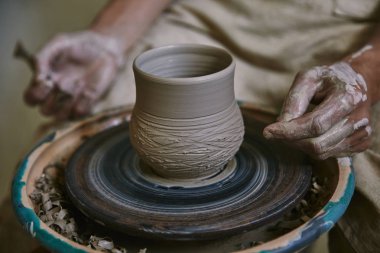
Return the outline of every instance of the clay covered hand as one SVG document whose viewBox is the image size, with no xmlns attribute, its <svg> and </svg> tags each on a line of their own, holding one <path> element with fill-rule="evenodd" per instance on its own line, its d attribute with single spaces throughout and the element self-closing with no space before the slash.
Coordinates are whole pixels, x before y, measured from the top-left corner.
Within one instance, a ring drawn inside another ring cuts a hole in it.
<svg viewBox="0 0 380 253">
<path fill-rule="evenodd" d="M 269 139 L 275 139 L 282 140 L 301 149 L 317 159 L 325 159 L 329 157 L 335 157 L 350 156 L 355 153 L 363 151 L 369 147 L 370 143 L 370 137 L 372 130 L 369 124 L 370 120 L 371 94 L 371 86 L 367 86 L 366 82 L 361 74 L 355 71 L 349 63 L 345 62 L 339 62 L 330 66 L 325 66 L 315 67 L 307 71 L 299 73 L 296 77 L 286 99 L 280 116 L 277 122 L 268 126 L 264 130 L 264 136 Z M 317 106 L 308 112 L 311 103 Z"/>
<path fill-rule="evenodd" d="M 101 98 L 109 88 L 118 70 L 122 65 L 124 60 L 123 53 L 116 41 L 111 38 L 89 31 L 75 33 L 58 35 L 49 42 L 37 55 L 35 59 L 34 75 L 30 85 L 26 90 L 24 95 L 24 99 L 27 104 L 40 106 L 41 112 L 48 116 L 53 115 L 60 120 L 82 116 L 89 113 L 93 104 Z"/>
</svg>

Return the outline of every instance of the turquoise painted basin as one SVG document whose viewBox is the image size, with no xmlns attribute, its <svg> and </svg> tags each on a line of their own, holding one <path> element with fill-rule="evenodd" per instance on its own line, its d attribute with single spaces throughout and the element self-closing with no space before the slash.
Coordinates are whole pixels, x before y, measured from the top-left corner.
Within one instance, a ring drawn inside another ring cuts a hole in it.
<svg viewBox="0 0 380 253">
<path fill-rule="evenodd" d="M 55 252 L 96 252 L 65 238 L 51 229 L 42 222 L 34 212 L 32 203 L 28 196 L 34 190 L 34 182 L 42 173 L 43 167 L 56 161 L 65 162 L 83 141 L 85 136 L 87 137 L 130 120 L 131 108 L 117 108 L 94 116 L 61 129 L 48 135 L 39 142 L 35 146 L 20 163 L 12 187 L 13 206 L 19 220 L 32 237 L 36 238 L 47 248 Z M 351 162 L 347 157 L 339 160 L 330 160 L 322 162 L 316 162 L 315 166 L 318 173 L 329 178 L 329 189 L 331 193 L 330 199 L 326 200 L 326 205 L 311 219 L 299 227 L 286 234 L 257 246 L 236 252 L 244 253 L 257 252 L 292 252 L 304 248 L 330 229 L 344 213 L 354 192 L 354 177 L 351 166 Z M 246 103 L 238 103 L 246 110 L 251 110 L 260 119 L 269 121 L 273 120 L 271 116 L 261 112 Z"/>
</svg>

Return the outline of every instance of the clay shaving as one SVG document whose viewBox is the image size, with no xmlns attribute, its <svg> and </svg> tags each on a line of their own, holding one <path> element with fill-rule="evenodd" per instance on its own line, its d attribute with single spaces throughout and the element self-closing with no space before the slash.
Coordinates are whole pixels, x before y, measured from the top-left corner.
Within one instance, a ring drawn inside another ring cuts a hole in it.
<svg viewBox="0 0 380 253">
<path fill-rule="evenodd" d="M 116 253 L 127 253 L 127 249 L 115 245 L 112 239 L 108 237 L 102 237 L 94 234 L 91 230 L 91 228 L 79 228 L 78 224 L 75 218 L 74 206 L 70 202 L 64 192 L 64 178 L 62 174 L 64 170 L 62 165 L 57 164 L 48 166 L 44 169 L 44 173 L 37 180 L 35 184 L 35 190 L 29 195 L 35 207 L 35 212 L 44 223 L 52 229 L 67 238 L 75 242 L 86 246 L 91 249 L 103 252 Z M 140 249 L 139 253 L 145 253 L 147 249 Z"/>
<path fill-rule="evenodd" d="M 289 213 L 285 214 L 282 220 L 278 221 L 275 225 L 267 229 L 273 230 L 282 234 L 288 232 L 310 220 L 320 209 L 324 206 L 326 198 L 328 197 L 329 193 L 325 188 L 328 182 L 328 178 L 323 178 L 323 180 L 317 177 L 313 176 L 310 188 L 305 196 L 296 207 L 292 209 Z"/>
<path fill-rule="evenodd" d="M 59 164 L 55 164 L 46 167 L 41 177 L 36 180 L 35 185 L 35 190 L 30 194 L 30 198 L 34 204 L 36 213 L 41 220 L 52 229 L 67 238 L 86 247 L 103 252 L 116 253 L 127 253 L 126 248 L 115 245 L 114 240 L 107 236 L 102 236 L 96 235 L 92 229 L 91 222 L 83 222 L 84 217 L 78 214 L 75 207 L 71 204 L 64 191 L 64 175 L 63 177 L 64 166 Z M 288 213 L 279 221 L 268 227 L 266 231 L 273 235 L 274 238 L 290 231 L 301 225 L 311 219 L 325 204 L 325 200 L 330 194 L 326 189 L 328 181 L 327 178 L 319 178 L 313 175 L 311 184 L 307 193 L 300 203 Z M 235 246 L 239 249 L 247 249 L 265 243 L 261 241 L 248 241 Z M 139 249 L 139 253 L 146 253 L 147 249 Z M 78 223 L 82 220 L 82 224 Z"/>
<path fill-rule="evenodd" d="M 309 189 L 305 196 L 299 203 L 299 204 L 288 213 L 283 216 L 282 219 L 266 228 L 265 231 L 271 234 L 275 238 L 291 231 L 300 226 L 311 219 L 325 204 L 326 199 L 330 194 L 326 189 L 328 182 L 327 176 L 322 179 L 313 175 L 311 184 Z M 262 241 L 249 241 L 241 244 L 236 247 L 240 250 L 247 249 L 265 243 Z"/>
</svg>

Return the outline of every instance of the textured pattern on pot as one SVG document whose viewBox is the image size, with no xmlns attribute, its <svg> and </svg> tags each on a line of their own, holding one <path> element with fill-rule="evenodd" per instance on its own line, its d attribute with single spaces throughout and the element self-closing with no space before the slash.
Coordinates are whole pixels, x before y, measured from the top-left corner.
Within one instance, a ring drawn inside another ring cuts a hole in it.
<svg viewBox="0 0 380 253">
<path fill-rule="evenodd" d="M 131 142 L 142 160 L 153 168 L 156 173 L 165 178 L 186 179 L 204 178 L 216 174 L 222 170 L 227 162 L 232 159 L 242 143 L 244 132 L 244 126 L 240 110 L 235 100 L 234 89 L 234 74 L 235 64 L 230 54 L 221 49 L 209 46 L 201 45 L 180 44 L 180 45 L 162 47 L 150 50 L 137 57 L 133 65 L 136 83 L 136 104 L 133 112 L 131 124 Z"/>
</svg>

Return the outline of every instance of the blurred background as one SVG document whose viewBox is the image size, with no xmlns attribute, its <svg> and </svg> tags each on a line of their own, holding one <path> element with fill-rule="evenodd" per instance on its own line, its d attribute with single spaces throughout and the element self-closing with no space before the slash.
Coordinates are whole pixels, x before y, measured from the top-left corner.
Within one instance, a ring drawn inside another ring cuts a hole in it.
<svg viewBox="0 0 380 253">
<path fill-rule="evenodd" d="M 23 62 L 14 59 L 12 55 L 14 47 L 17 41 L 21 40 L 27 48 L 32 52 L 37 52 L 40 47 L 50 38 L 59 32 L 80 30 L 88 25 L 99 10 L 108 1 L 102 0 L 67 0 L 63 1 L 37 0 L 30 1 L 26 0 L 0 0 L 0 204 L 9 191 L 15 167 L 17 163 L 33 143 L 36 130 L 40 124 L 49 120 L 41 116 L 37 109 L 28 107 L 25 105 L 22 98 L 24 90 L 28 84 L 31 77 L 31 72 Z"/>
</svg>

